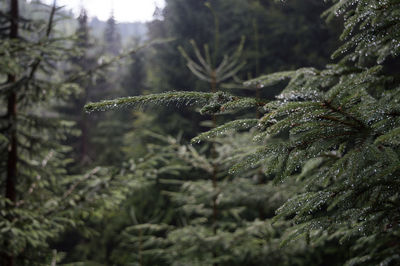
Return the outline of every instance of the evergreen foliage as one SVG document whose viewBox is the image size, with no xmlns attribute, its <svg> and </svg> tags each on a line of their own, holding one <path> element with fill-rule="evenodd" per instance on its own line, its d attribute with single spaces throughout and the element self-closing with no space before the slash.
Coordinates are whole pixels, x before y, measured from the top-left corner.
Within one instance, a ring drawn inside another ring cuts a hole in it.
<svg viewBox="0 0 400 266">
<path fill-rule="evenodd" d="M 111 15 L 109 19 L 107 20 L 107 24 L 104 33 L 104 37 L 106 48 L 106 52 L 111 54 L 116 55 L 120 53 L 121 45 L 121 37 L 118 32 L 116 26 L 116 21 L 112 12 Z"/>
<path fill-rule="evenodd" d="M 56 12 L 60 9 L 53 5 L 47 21 L 20 17 L 18 1 L 11 1 L 9 12 L 5 18 L 7 22 L 3 32 L 6 37 L 1 43 L 2 57 L 7 64 L 1 68 L 2 80 L 1 93 L 2 109 L 1 130 L 8 141 L 8 145 L 3 145 L 1 152 L 2 156 L 1 173 L 2 180 L 1 187 L 2 194 L 1 199 L 2 212 L 1 219 L 1 236 L 2 264 L 13 265 L 17 257 L 20 264 L 24 261 L 30 261 L 34 264 L 39 256 L 43 260 L 53 255 L 44 249 L 47 245 L 45 240 L 58 234 L 65 227 L 75 222 L 72 218 L 74 210 L 73 206 L 80 203 L 78 198 L 70 198 L 69 194 L 63 195 L 62 187 L 67 188 L 76 181 L 70 179 L 61 181 L 60 177 L 65 175 L 64 167 L 69 161 L 62 155 L 67 148 L 59 143 L 69 130 L 71 124 L 56 118 L 49 112 L 45 112 L 44 103 L 51 97 L 57 98 L 61 96 L 61 91 L 52 89 L 57 83 L 57 79 L 44 79 L 44 75 L 49 75 L 56 62 L 65 56 L 61 52 L 70 52 L 63 44 L 64 39 L 55 37 L 52 33 Z M 33 249 L 37 249 L 36 255 Z"/>
<path fill-rule="evenodd" d="M 91 151 L 93 149 L 90 138 L 91 134 L 91 129 L 94 125 L 93 120 L 86 114 L 76 108 L 82 106 L 88 101 L 94 98 L 95 76 L 93 74 L 91 79 L 86 78 L 88 77 L 78 76 L 90 69 L 94 69 L 97 65 L 96 58 L 98 53 L 94 46 L 94 42 L 91 37 L 88 21 L 87 11 L 85 9 L 81 9 L 78 19 L 78 27 L 76 31 L 76 38 L 74 41 L 74 46 L 79 47 L 77 54 L 73 54 L 70 59 L 70 63 L 68 69 L 68 74 L 72 76 L 76 76 L 74 83 L 77 86 L 75 91 L 70 94 L 64 105 L 60 106 L 58 109 L 62 114 L 70 120 L 75 121 L 80 131 L 79 136 L 70 136 L 66 143 L 68 144 L 72 144 L 73 149 L 72 153 L 75 160 L 81 166 L 88 166 L 93 161 L 94 157 Z"/>
<path fill-rule="evenodd" d="M 259 255 L 257 247 L 251 247 L 250 235 L 257 239 L 258 223 L 264 228 L 272 222 L 268 219 L 247 221 L 254 224 L 241 227 L 240 223 L 233 222 L 242 210 L 236 206 L 229 209 L 229 195 L 227 202 L 218 198 L 230 190 L 238 201 L 237 185 L 230 187 L 230 183 L 241 184 L 242 193 L 249 179 L 240 180 L 252 169 L 260 168 L 265 178 L 288 184 L 295 183 L 295 187 L 284 204 L 278 209 L 272 221 L 275 225 L 286 224 L 285 233 L 277 237 L 285 246 L 293 239 L 305 239 L 305 244 L 324 249 L 332 243 L 342 243 L 349 247 L 346 265 L 395 265 L 399 263 L 399 153 L 399 78 L 393 67 L 398 65 L 399 31 L 400 27 L 398 16 L 400 5 L 396 0 L 377 1 L 367 0 L 337 1 L 323 14 L 328 20 L 340 15 L 344 20 L 344 30 L 341 36 L 343 44 L 332 56 L 341 58 L 337 64 L 329 65 L 321 70 L 310 67 L 266 75 L 247 82 L 263 90 L 287 80 L 282 91 L 273 101 L 260 104 L 261 119 L 244 127 L 242 120 L 236 120 L 202 135 L 200 139 L 225 133 L 227 128 L 241 130 L 256 124 L 251 131 L 256 141 L 253 148 L 233 162 L 228 160 L 228 168 L 222 168 L 222 163 L 216 155 L 200 161 L 211 160 L 203 170 L 218 167 L 218 176 L 224 185 L 217 186 L 205 178 L 183 184 L 179 193 L 172 196 L 186 217 L 185 227 L 174 230 L 167 234 L 167 239 L 172 242 L 172 265 L 223 264 L 232 265 L 234 257 L 241 265 L 248 263 L 247 258 L 255 264 L 267 263 L 256 259 L 268 258 L 268 254 Z M 159 101 L 186 102 L 193 96 L 193 92 L 171 93 L 141 96 L 87 105 L 88 110 L 117 107 L 129 103 L 147 104 Z M 237 97 L 216 91 L 215 96 L 206 93 L 201 103 L 201 94 L 196 94 L 196 101 L 203 104 L 203 113 L 221 113 L 223 104 L 234 102 Z M 247 199 L 252 194 L 266 196 L 267 192 L 252 190 L 270 186 L 269 182 L 252 188 L 245 194 Z M 271 242 L 264 235 L 265 246 L 271 247 Z M 212 202 L 218 202 L 218 215 L 216 212 Z M 220 156 L 238 153 L 222 151 Z M 229 167 L 232 178 L 225 172 Z M 282 252 L 296 252 L 289 248 Z M 248 146 L 250 142 L 246 141 L 242 147 Z M 296 262 L 286 262 L 290 266 Z"/>
<path fill-rule="evenodd" d="M 56 264 L 64 255 L 52 249 L 52 242 L 69 228 L 77 228 L 87 235 L 92 234 L 85 221 L 91 216 L 102 216 L 121 202 L 129 190 L 129 184 L 125 183 L 119 173 L 100 167 L 76 171 L 72 174 L 68 170 L 74 162 L 68 155 L 72 148 L 65 143 L 70 137 L 78 135 L 74 122 L 64 119 L 57 110 L 78 88 L 78 81 L 83 82 L 81 78 L 109 66 L 113 60 L 119 60 L 123 55 L 100 65 L 96 65 L 77 74 L 64 72 L 67 60 L 73 58 L 77 61 L 81 61 L 82 51 L 73 46 L 74 41 L 81 41 L 82 49 L 87 48 L 87 29 L 84 28 L 85 16 L 81 17 L 81 25 L 79 37 L 67 36 L 57 30 L 57 22 L 66 16 L 55 3 L 51 7 L 36 1 L 30 2 L 11 0 L 8 5 L 2 6 L 1 19 L 4 23 L 1 29 L 2 38 L 0 44 L 1 65 L 0 70 L 0 151 L 1 158 L 0 167 L 0 211 L 0 265 L 31 265 Z M 19 4 L 36 12 L 22 13 Z"/>
<path fill-rule="evenodd" d="M 325 1 L 305 0 L 278 1 L 240 0 L 167 0 L 164 11 L 158 10 L 154 21 L 149 24 L 149 38 L 172 37 L 172 42 L 156 43 L 154 49 L 136 49 L 149 45 L 136 38 L 133 49 L 120 54 L 121 44 L 117 23 L 111 14 L 106 27 L 90 29 L 85 10 L 75 22 L 60 7 L 44 5 L 41 1 L 9 0 L 0 3 L 0 265 L 270 265 L 399 265 L 399 113 L 399 17 L 400 3 L 396 0 L 332 0 L 329 8 Z M 102 32 L 98 41 L 92 37 L 94 31 Z M 124 112 L 96 112 L 122 108 Z M 199 114 L 186 111 L 194 107 Z M 127 69 L 120 63 L 130 63 Z"/>
</svg>

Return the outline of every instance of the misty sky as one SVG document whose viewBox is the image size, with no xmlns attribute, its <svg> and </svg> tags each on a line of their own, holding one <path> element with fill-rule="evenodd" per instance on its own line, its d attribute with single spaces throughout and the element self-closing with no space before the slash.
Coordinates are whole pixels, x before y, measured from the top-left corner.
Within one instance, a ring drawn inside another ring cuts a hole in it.
<svg viewBox="0 0 400 266">
<path fill-rule="evenodd" d="M 111 10 L 114 9 L 114 15 L 115 19 L 119 22 L 136 21 L 142 21 L 142 22 L 151 20 L 156 6 L 163 7 L 164 5 L 164 0 L 57 0 L 57 5 L 64 5 L 73 10 L 78 14 L 79 10 L 82 5 L 87 9 L 89 17 L 97 17 L 101 20 L 106 20 L 109 18 Z M 54 2 L 51 0 L 45 0 L 45 2 L 50 3 Z"/>
</svg>

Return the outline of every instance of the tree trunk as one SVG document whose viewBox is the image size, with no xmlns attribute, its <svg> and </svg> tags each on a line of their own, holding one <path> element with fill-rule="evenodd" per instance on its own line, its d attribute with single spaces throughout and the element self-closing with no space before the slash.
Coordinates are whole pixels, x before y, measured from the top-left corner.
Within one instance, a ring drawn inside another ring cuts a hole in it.
<svg viewBox="0 0 400 266">
<path fill-rule="evenodd" d="M 17 117 L 17 97 L 16 92 L 11 92 L 8 97 L 7 114 L 8 121 L 9 125 L 9 142 L 7 162 L 6 189 L 6 198 L 12 202 L 16 202 L 16 196 L 17 162 L 18 158 L 17 153 L 17 127 L 16 123 Z M 11 39 L 18 39 L 18 29 L 19 13 L 18 0 L 11 0 L 11 6 L 10 15 L 11 21 L 9 37 Z M 13 255 L 9 254 L 5 254 L 4 259 L 5 265 L 10 266 L 14 266 L 14 259 Z M 14 83 L 16 80 L 16 76 L 9 73 L 8 78 L 8 83 Z M 6 241 L 6 245 L 8 244 Z"/>
</svg>

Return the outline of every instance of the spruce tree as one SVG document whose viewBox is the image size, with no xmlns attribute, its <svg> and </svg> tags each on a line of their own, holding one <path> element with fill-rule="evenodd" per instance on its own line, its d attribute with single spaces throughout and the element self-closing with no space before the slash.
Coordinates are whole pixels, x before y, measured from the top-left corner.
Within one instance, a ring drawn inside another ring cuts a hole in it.
<svg viewBox="0 0 400 266">
<path fill-rule="evenodd" d="M 74 122 L 63 119 L 54 106 L 62 105 L 77 86 L 73 82 L 85 75 L 92 73 L 96 69 L 90 69 L 77 75 L 65 76 L 65 72 L 60 69 L 69 58 L 76 55 L 72 36 L 66 36 L 56 30 L 56 22 L 66 16 L 56 4 L 49 6 L 36 1 L 29 3 L 24 1 L 10 0 L 9 5 L 1 6 L 0 20 L 4 23 L 1 29 L 2 39 L 0 43 L 0 129 L 0 153 L 2 159 L 0 165 L 0 204 L 1 208 L 0 225 L 0 237 L 1 265 L 30 265 L 55 264 L 63 255 L 52 249 L 50 242 L 70 227 L 79 228 L 86 232 L 90 231 L 85 226 L 85 219 L 94 214 L 101 216 L 106 209 L 113 208 L 114 204 L 122 200 L 128 186 L 119 179 L 120 175 L 99 167 L 72 175 L 66 172 L 72 161 L 67 155 L 71 148 L 64 144 L 69 135 L 75 133 Z M 30 12 L 22 16 L 19 4 L 41 12 Z M 95 68 L 106 68 L 106 63 Z M 42 17 L 31 16 L 40 13 Z"/>
<path fill-rule="evenodd" d="M 80 132 L 79 136 L 70 136 L 66 143 L 70 144 L 74 148 L 73 153 L 73 157 L 79 165 L 85 167 L 91 164 L 95 158 L 94 158 L 91 146 L 90 137 L 94 134 L 91 134 L 91 129 L 94 125 L 93 119 L 83 112 L 81 112 L 77 107 L 82 106 L 88 101 L 94 99 L 96 74 L 91 77 L 92 78 L 82 77 L 75 80 L 74 83 L 79 86 L 73 91 L 64 105 L 59 107 L 58 109 L 67 119 L 75 121 Z M 76 37 L 74 44 L 75 47 L 79 47 L 78 53 L 72 55 L 70 59 L 68 70 L 68 74 L 72 76 L 77 75 L 95 67 L 97 63 L 97 58 L 99 55 L 99 47 L 95 47 L 88 24 L 88 20 L 87 11 L 82 8 L 77 19 L 78 25 L 75 33 Z"/>
<path fill-rule="evenodd" d="M 105 46 L 106 53 L 111 53 L 109 54 L 115 55 L 119 54 L 121 49 L 121 37 L 118 31 L 116 21 L 114 17 L 113 10 L 108 20 L 107 21 L 106 27 L 104 32 L 104 36 Z"/>
</svg>

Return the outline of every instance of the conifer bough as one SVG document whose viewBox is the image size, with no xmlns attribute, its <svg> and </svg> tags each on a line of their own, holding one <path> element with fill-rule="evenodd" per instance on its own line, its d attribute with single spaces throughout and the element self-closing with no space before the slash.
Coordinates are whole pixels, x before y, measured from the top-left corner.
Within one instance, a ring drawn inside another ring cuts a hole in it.
<svg viewBox="0 0 400 266">
<path fill-rule="evenodd" d="M 104 111 L 117 108 L 125 107 L 140 108 L 146 105 L 167 105 L 171 104 L 191 106 L 203 106 L 201 113 L 217 113 L 232 109 L 241 109 L 245 108 L 256 107 L 260 105 L 255 99 L 247 98 L 242 98 L 223 92 L 212 93 L 188 91 L 173 91 L 164 93 L 127 97 L 93 103 L 89 103 L 85 105 L 85 110 L 89 113 L 95 111 Z"/>
<path fill-rule="evenodd" d="M 172 103 L 190 105 L 204 105 L 213 97 L 213 93 L 209 93 L 195 92 L 188 91 L 186 92 L 170 92 L 140 96 L 127 97 L 111 100 L 104 101 L 95 103 L 90 103 L 84 106 L 87 112 L 98 111 L 103 111 L 119 107 L 128 107 L 139 108 L 147 104 L 168 104 Z"/>
</svg>

